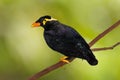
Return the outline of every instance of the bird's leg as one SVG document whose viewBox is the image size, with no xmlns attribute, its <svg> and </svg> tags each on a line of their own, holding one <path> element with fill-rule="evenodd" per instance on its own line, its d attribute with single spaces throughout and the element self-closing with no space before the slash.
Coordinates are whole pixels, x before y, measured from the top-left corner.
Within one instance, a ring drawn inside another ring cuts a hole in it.
<svg viewBox="0 0 120 80">
<path fill-rule="evenodd" d="M 65 57 L 60 58 L 60 62 L 61 61 L 65 63 L 70 63 L 70 62 L 68 58 L 70 57 L 67 56 L 63 56 Z"/>
<path fill-rule="evenodd" d="M 106 50 L 110 50 L 114 48 L 119 45 L 120 45 L 120 42 L 117 43 L 113 45 L 113 46 L 101 48 L 96 48 L 90 49 L 93 51 L 99 51 Z"/>
</svg>

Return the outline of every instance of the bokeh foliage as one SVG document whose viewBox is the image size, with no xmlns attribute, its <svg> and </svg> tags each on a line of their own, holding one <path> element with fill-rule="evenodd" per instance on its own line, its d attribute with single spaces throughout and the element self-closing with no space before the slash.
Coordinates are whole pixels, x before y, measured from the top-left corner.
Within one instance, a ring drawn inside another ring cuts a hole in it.
<svg viewBox="0 0 120 80">
<path fill-rule="evenodd" d="M 62 55 L 50 49 L 46 44 L 43 38 L 43 29 L 41 28 L 31 28 L 31 24 L 37 19 L 41 16 L 46 15 L 50 15 L 57 19 L 63 23 L 70 25 L 78 31 L 85 38 L 87 42 L 89 42 L 96 36 L 107 28 L 115 22 L 120 19 L 120 0 L 0 0 L 0 80 L 25 80 L 32 75 L 37 72 L 57 62 Z M 100 63 L 96 66 L 91 66 L 84 60 L 77 59 L 75 60 L 71 63 L 67 65 L 48 74 L 40 79 L 41 80 L 96 80 L 120 80 L 119 73 L 120 75 L 120 47 L 116 47 L 114 50 L 108 51 L 94 52 L 96 56 Z M 98 42 L 97 43 L 94 47 L 101 47 L 110 46 L 115 43 L 119 41 L 120 41 L 119 32 L 120 34 L 120 28 L 118 27 Z"/>
</svg>

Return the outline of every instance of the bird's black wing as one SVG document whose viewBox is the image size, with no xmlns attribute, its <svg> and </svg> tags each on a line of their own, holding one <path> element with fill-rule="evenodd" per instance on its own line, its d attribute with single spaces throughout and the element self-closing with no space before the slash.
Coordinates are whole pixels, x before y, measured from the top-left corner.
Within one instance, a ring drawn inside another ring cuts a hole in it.
<svg viewBox="0 0 120 80">
<path fill-rule="evenodd" d="M 70 27 L 65 25 L 63 26 L 67 26 L 65 28 L 65 34 L 63 35 L 65 35 L 67 40 L 71 42 L 75 43 L 76 47 L 78 46 L 80 49 L 85 49 L 83 48 L 90 49 L 89 45 L 87 43 L 79 33 L 74 29 Z"/>
</svg>

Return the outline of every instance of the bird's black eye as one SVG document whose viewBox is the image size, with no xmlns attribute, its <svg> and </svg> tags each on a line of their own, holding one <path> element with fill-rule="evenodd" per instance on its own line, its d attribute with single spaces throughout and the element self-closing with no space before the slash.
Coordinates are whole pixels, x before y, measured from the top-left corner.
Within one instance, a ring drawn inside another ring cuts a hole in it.
<svg viewBox="0 0 120 80">
<path fill-rule="evenodd" d="M 45 18 L 44 21 L 47 21 Z"/>
<path fill-rule="evenodd" d="M 42 23 L 43 23 L 44 26 L 48 20 L 48 19 L 45 18 Z"/>
<path fill-rule="evenodd" d="M 43 22 L 47 22 L 46 18 L 45 20 L 44 18 Z"/>
</svg>

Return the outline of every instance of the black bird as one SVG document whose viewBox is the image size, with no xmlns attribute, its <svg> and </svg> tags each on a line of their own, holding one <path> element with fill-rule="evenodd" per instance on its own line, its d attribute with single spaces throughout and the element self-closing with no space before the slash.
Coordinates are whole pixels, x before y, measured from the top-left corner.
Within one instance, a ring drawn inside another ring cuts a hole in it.
<svg viewBox="0 0 120 80">
<path fill-rule="evenodd" d="M 45 40 L 49 47 L 56 51 L 57 51 L 63 54 L 68 57 L 82 58 L 83 59 L 87 60 L 87 62 L 91 65 L 97 65 L 98 63 L 97 59 L 95 57 L 90 49 L 89 45 L 86 42 L 83 38 L 76 30 L 71 27 L 64 24 L 63 24 L 56 19 L 55 19 L 50 16 L 46 15 L 47 16 L 43 16 L 39 18 L 36 22 L 32 24 L 33 27 L 37 27 L 42 26 L 44 29 L 44 36 Z M 67 62 L 67 59 L 62 60 L 65 62 Z"/>
</svg>

